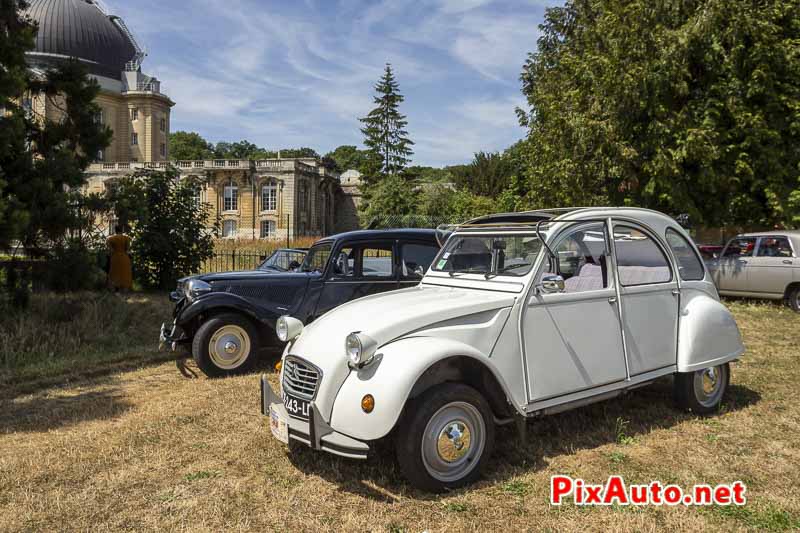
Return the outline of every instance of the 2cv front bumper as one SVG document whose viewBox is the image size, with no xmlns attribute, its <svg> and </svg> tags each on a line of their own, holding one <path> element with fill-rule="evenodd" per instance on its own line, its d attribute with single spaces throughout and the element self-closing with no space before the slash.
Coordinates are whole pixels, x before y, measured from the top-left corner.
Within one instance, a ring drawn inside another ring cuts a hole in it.
<svg viewBox="0 0 800 533">
<path fill-rule="evenodd" d="M 261 376 L 261 415 L 268 416 L 270 425 L 274 423 L 285 423 L 288 427 L 286 438 L 300 442 L 316 450 L 320 450 L 343 457 L 355 459 L 366 459 L 370 449 L 368 444 L 334 431 L 327 423 L 314 402 L 310 402 L 309 415 L 308 421 L 294 417 L 289 415 L 281 398 L 274 393 L 265 375 Z M 284 440 L 275 435 L 274 429 L 272 434 L 280 440 Z"/>
</svg>

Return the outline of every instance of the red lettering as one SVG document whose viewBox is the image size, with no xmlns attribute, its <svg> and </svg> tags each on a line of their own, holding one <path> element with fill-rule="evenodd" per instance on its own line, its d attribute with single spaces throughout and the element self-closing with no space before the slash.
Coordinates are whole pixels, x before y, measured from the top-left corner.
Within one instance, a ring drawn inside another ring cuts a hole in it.
<svg viewBox="0 0 800 533">
<path fill-rule="evenodd" d="M 647 504 L 647 485 L 631 485 L 631 503 L 638 505 Z"/>
<path fill-rule="evenodd" d="M 661 497 L 661 486 L 658 481 L 654 481 L 650 485 L 651 504 L 659 505 L 663 503 Z"/>
<path fill-rule="evenodd" d="M 573 480 L 568 476 L 551 476 L 551 505 L 561 505 L 562 498 L 572 493 L 573 489 Z"/>
<path fill-rule="evenodd" d="M 694 489 L 694 504 L 699 505 L 710 505 L 712 502 L 712 488 L 707 485 L 696 485 Z"/>
<path fill-rule="evenodd" d="M 746 490 L 746 486 L 740 481 L 733 482 L 733 493 L 734 491 L 733 503 L 740 506 L 746 504 L 746 498 L 744 494 Z"/>
<path fill-rule="evenodd" d="M 669 505 L 675 505 L 681 502 L 682 498 L 682 491 L 679 486 L 673 485 L 669 485 L 665 487 L 663 493 L 665 502 Z"/>
<path fill-rule="evenodd" d="M 726 505 L 730 504 L 731 500 L 731 492 L 730 488 L 726 485 L 718 485 L 715 490 L 715 503 L 722 505 Z"/>
<path fill-rule="evenodd" d="M 622 505 L 626 505 L 629 504 L 624 481 L 620 476 L 610 476 L 606 484 L 603 503 L 608 505 L 615 503 Z"/>
<path fill-rule="evenodd" d="M 585 500 L 587 504 L 600 504 L 602 501 L 600 494 L 602 490 L 602 485 L 587 485 L 585 489 L 587 495 Z"/>
</svg>

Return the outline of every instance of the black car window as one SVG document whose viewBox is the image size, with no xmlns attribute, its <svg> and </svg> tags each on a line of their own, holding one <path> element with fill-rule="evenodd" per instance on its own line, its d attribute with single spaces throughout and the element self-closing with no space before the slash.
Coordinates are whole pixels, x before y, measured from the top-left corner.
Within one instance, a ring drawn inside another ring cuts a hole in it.
<svg viewBox="0 0 800 533">
<path fill-rule="evenodd" d="M 752 256 L 755 249 L 756 239 L 755 237 L 738 237 L 731 240 L 726 247 L 723 257 L 748 257 Z"/>
<path fill-rule="evenodd" d="M 343 248 L 339 251 L 333 264 L 333 276 L 337 278 L 350 278 L 356 276 L 355 259 L 354 251 L 352 247 L 346 247 L 348 248 Z"/>
<path fill-rule="evenodd" d="M 330 256 L 332 245 L 328 243 L 325 244 L 315 245 L 309 251 L 301 268 L 301 271 L 306 272 L 323 272 Z"/>
<path fill-rule="evenodd" d="M 683 236 L 673 229 L 670 228 L 666 230 L 666 239 L 678 262 L 681 279 L 687 281 L 704 279 L 705 273 L 703 264 L 691 245 Z"/>
<path fill-rule="evenodd" d="M 381 277 L 391 277 L 393 273 L 393 253 L 391 244 L 372 246 L 361 249 L 361 275 L 366 278 Z"/>
<path fill-rule="evenodd" d="M 406 243 L 401 246 L 402 270 L 402 278 L 421 279 L 430 266 L 439 251 L 439 247 L 432 244 L 426 244 Z"/>
</svg>

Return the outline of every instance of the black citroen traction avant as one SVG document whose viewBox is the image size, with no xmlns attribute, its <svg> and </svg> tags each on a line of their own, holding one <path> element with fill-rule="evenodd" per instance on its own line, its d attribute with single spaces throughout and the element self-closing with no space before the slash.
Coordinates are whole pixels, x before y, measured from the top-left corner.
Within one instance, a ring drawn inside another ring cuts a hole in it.
<svg viewBox="0 0 800 533">
<path fill-rule="evenodd" d="M 413 286 L 419 283 L 439 250 L 435 230 L 398 229 L 394 230 L 369 230 L 349 232 L 322 239 L 314 244 L 299 267 L 290 272 L 277 272 L 271 269 L 218 273 L 190 277 L 180 280 L 177 289 L 170 297 L 176 304 L 172 323 L 162 325 L 160 339 L 162 346 L 169 346 L 174 350 L 188 348 L 199 367 L 209 376 L 223 376 L 246 372 L 253 366 L 262 348 L 281 344 L 275 333 L 275 323 L 281 315 L 291 315 L 307 324 L 324 313 L 344 303 L 367 295 Z"/>
</svg>

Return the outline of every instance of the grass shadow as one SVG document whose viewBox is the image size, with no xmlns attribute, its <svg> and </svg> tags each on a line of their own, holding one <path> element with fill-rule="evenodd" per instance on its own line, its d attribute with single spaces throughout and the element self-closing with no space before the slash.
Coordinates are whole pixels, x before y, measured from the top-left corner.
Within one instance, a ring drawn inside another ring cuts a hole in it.
<svg viewBox="0 0 800 533">
<path fill-rule="evenodd" d="M 673 407 L 671 379 L 666 379 L 618 398 L 528 421 L 526 442 L 522 442 L 513 424 L 497 428 L 494 454 L 484 469 L 484 476 L 475 486 L 504 486 L 505 482 L 520 475 L 545 468 L 551 458 L 622 441 L 640 438 L 656 430 L 666 429 L 698 417 Z M 417 490 L 404 482 L 389 438 L 379 441 L 367 461 L 348 460 L 313 450 L 301 445 L 294 445 L 288 458 L 300 470 L 309 475 L 317 475 L 337 485 L 340 490 L 381 502 L 392 501 L 403 497 L 421 500 L 431 500 L 437 497 Z M 718 416 L 746 408 L 759 402 L 762 397 L 759 393 L 741 385 L 731 385 L 723 401 L 724 405 Z"/>
<path fill-rule="evenodd" d="M 131 404 L 113 390 L 87 392 L 66 396 L 51 396 L 41 393 L 25 398 L 7 399 L 0 401 L 0 433 L 41 432 L 62 428 L 88 421 L 116 418 L 131 408 Z"/>
</svg>

